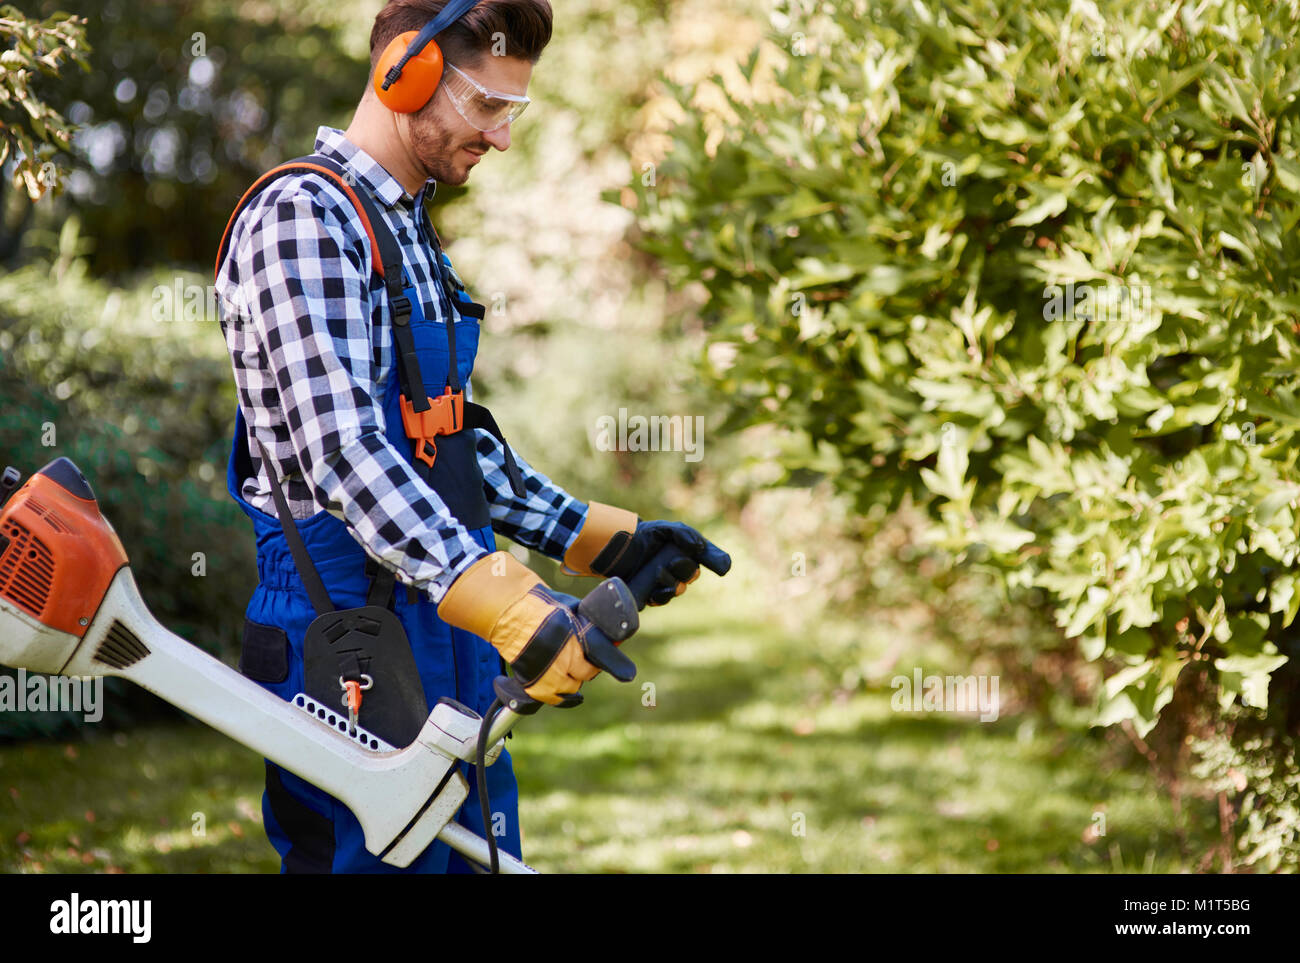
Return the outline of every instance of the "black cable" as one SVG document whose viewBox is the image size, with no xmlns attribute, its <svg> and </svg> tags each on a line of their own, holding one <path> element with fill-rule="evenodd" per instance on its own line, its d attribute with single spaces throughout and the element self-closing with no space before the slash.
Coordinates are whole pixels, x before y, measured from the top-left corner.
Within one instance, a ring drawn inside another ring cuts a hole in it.
<svg viewBox="0 0 1300 963">
<path fill-rule="evenodd" d="M 487 788 L 486 771 L 486 760 L 487 742 L 494 720 L 505 706 L 497 697 L 481 721 L 476 753 L 477 783 L 481 815 L 490 856 L 490 874 L 499 874 L 499 861 L 497 845 L 490 819 L 490 807 Z"/>
</svg>

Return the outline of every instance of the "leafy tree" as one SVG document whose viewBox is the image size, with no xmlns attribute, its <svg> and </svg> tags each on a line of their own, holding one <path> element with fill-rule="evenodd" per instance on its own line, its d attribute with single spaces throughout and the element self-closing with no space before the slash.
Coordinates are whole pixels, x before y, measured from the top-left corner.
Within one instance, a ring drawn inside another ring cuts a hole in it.
<svg viewBox="0 0 1300 963">
<path fill-rule="evenodd" d="M 83 20 L 64 14 L 56 14 L 43 21 L 29 18 L 12 6 L 0 7 L 0 169 L 6 170 L 6 177 L 0 180 L 0 263 L 15 256 L 21 234 L 31 220 L 35 202 L 49 192 L 61 190 L 74 128 L 52 104 L 53 98 L 43 98 L 39 89 L 43 77 L 67 76 L 69 63 L 88 67 Z"/>
<path fill-rule="evenodd" d="M 770 43 L 750 59 L 721 111 L 697 108 L 694 90 L 675 90 L 686 113 L 653 185 L 637 184 L 645 247 L 663 260 L 675 280 L 702 284 L 713 343 L 702 369 L 736 428 L 768 422 L 789 431 L 784 477 L 824 473 L 864 511 L 914 498 L 932 511 L 932 544 L 997 572 L 1018 600 L 1047 599 L 1062 630 L 1107 671 L 1098 724 L 1126 722 L 1147 735 L 1179 687 L 1207 683 L 1199 708 L 1271 706 L 1273 724 L 1298 730 L 1300 713 L 1287 711 L 1296 677 L 1278 671 L 1298 650 L 1287 631 L 1300 606 L 1297 568 L 1300 303 L 1299 53 L 1296 4 L 1065 2 L 1011 8 L 988 0 L 818 3 L 790 0 L 777 6 Z"/>
<path fill-rule="evenodd" d="M 59 102 L 69 104 L 68 116 L 82 128 L 71 144 L 76 163 L 69 190 L 46 220 L 56 224 L 75 212 L 93 246 L 89 261 L 95 274 L 119 274 L 159 263 L 209 268 L 226 219 L 242 192 L 266 167 L 310 150 L 317 125 L 344 123 L 358 100 L 369 63 L 344 49 L 336 27 L 309 18 L 291 4 L 258 5 L 196 0 L 161 3 L 127 3 L 120 0 L 41 0 L 33 5 L 46 12 L 58 4 L 83 11 L 89 18 L 89 72 L 59 76 Z"/>
<path fill-rule="evenodd" d="M 42 21 L 30 19 L 11 5 L 0 8 L 0 100 L 0 165 L 13 156 L 13 178 L 15 186 L 26 190 L 33 202 L 59 184 L 59 168 L 53 159 L 59 150 L 69 150 L 71 142 L 71 127 L 60 112 L 37 96 L 32 80 L 36 72 L 57 77 L 61 68 L 73 62 L 89 70 L 83 19 L 66 14 L 56 14 Z"/>
</svg>

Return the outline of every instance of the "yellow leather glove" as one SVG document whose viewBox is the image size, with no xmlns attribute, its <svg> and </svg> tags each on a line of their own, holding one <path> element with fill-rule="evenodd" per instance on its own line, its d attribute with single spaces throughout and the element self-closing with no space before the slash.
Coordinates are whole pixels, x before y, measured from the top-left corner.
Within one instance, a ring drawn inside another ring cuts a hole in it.
<svg viewBox="0 0 1300 963">
<path fill-rule="evenodd" d="M 541 578 L 505 551 L 497 551 L 477 562 L 456 579 L 439 604 L 437 613 L 445 622 L 480 636 L 497 648 L 529 696 L 551 705 L 570 707 L 582 703 L 579 687 L 605 668 L 628 666 L 630 662 L 597 627 L 576 610 L 580 600 L 548 588 Z"/>
</svg>

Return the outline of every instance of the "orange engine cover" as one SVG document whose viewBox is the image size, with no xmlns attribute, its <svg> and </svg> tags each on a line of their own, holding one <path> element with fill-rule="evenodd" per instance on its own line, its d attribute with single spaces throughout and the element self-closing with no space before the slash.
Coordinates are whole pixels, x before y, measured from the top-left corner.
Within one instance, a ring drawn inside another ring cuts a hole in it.
<svg viewBox="0 0 1300 963">
<path fill-rule="evenodd" d="M 0 510 L 0 597 L 37 618 L 44 625 L 81 638 L 100 605 L 116 572 L 129 561 L 115 530 L 102 515 L 86 482 L 69 459 L 59 458 L 28 479 Z M 82 490 L 86 498 L 69 490 L 61 481 Z"/>
</svg>

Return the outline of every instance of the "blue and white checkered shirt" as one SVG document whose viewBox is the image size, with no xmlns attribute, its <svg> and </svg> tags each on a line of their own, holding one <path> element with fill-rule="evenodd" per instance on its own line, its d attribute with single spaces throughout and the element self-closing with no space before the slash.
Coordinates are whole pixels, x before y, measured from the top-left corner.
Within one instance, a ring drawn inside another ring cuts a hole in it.
<svg viewBox="0 0 1300 963">
<path fill-rule="evenodd" d="M 450 512 L 440 497 L 387 441 L 382 400 L 388 379 L 395 377 L 390 308 L 383 284 L 371 271 L 370 242 L 349 198 L 325 176 L 308 173 L 282 176 L 265 188 L 236 221 L 216 282 L 222 326 L 232 360 L 239 401 L 250 431 L 249 445 L 255 476 L 242 480 L 241 495 L 256 508 L 276 514 L 255 438 L 272 453 L 294 518 L 305 519 L 324 509 L 341 520 L 370 555 L 438 603 L 456 578 L 487 554 Z M 494 531 L 554 559 L 560 559 L 585 520 L 587 508 L 514 453 L 528 494 L 516 498 L 505 475 L 503 448 L 493 436 L 477 430 L 477 451 Z M 336 129 L 320 127 L 314 151 L 337 160 L 355 177 L 355 188 L 369 190 L 402 251 L 408 277 L 421 297 L 425 318 L 443 323 L 446 313 L 433 270 L 433 250 L 422 241 L 415 217 L 428 218 L 422 203 L 430 180 L 414 199 L 389 172 Z"/>
</svg>

